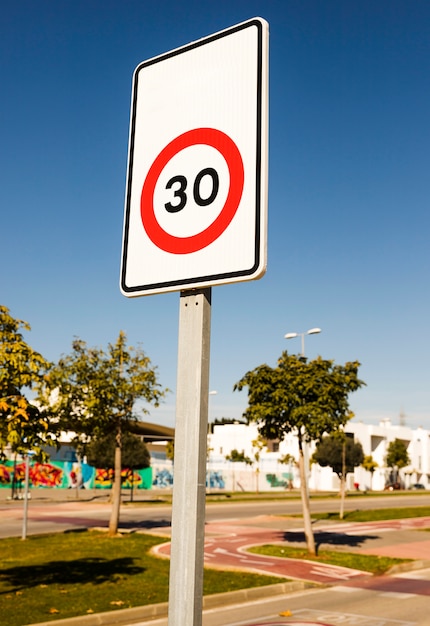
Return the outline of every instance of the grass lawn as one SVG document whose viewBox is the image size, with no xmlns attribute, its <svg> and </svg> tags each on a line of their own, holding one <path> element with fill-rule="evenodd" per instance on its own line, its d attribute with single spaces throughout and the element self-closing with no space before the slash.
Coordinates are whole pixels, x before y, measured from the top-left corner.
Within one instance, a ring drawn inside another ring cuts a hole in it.
<svg viewBox="0 0 430 626">
<path fill-rule="evenodd" d="M 296 559 L 310 560 L 322 563 L 346 567 L 368 572 L 377 575 L 383 574 L 393 566 L 407 561 L 407 559 L 399 559 L 393 558 L 342 552 L 323 550 L 318 551 L 317 557 L 310 557 L 306 549 L 290 547 L 279 545 L 263 545 L 255 547 L 249 549 L 250 552 L 257 554 Z"/>
<path fill-rule="evenodd" d="M 419 507 L 389 508 L 372 510 L 361 510 L 347 511 L 344 513 L 343 522 L 364 522 L 384 520 L 402 519 L 424 517 L 430 516 L 430 506 L 421 506 Z M 327 513 L 312 513 L 312 519 L 339 521 L 339 512 L 331 512 Z"/>
<path fill-rule="evenodd" d="M 39 622 L 168 601 L 169 561 L 152 556 L 147 552 L 154 546 L 166 540 L 162 538 L 138 533 L 109 538 L 106 533 L 88 532 L 72 532 L 30 537 L 24 541 L 18 538 L 0 539 L 1 564 L 0 575 L 0 622 L 2 626 L 21 626 Z M 277 577 L 263 576 L 241 572 L 225 572 L 206 569 L 204 576 L 204 593 L 209 594 L 279 583 L 281 579 Z"/>
</svg>

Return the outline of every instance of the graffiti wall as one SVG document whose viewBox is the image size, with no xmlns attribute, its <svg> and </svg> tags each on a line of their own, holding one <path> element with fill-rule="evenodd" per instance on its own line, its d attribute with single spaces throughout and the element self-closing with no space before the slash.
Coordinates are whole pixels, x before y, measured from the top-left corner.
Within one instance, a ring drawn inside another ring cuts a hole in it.
<svg viewBox="0 0 430 626">
<path fill-rule="evenodd" d="M 66 489 L 79 487 L 89 489 L 98 488 L 107 489 L 112 487 L 113 471 L 97 469 L 85 463 L 54 461 L 49 463 L 30 463 L 29 472 L 29 481 L 30 487 L 47 488 L 59 488 Z M 23 488 L 25 477 L 25 462 L 19 462 L 15 464 L 11 461 L 0 462 L 0 488 Z M 150 489 L 152 484 L 152 468 L 146 468 L 142 470 L 133 470 L 123 469 L 122 474 L 122 489 Z"/>
<path fill-rule="evenodd" d="M 87 464 L 69 461 L 52 461 L 44 464 L 30 462 L 29 479 L 30 487 L 69 489 L 75 488 L 92 489 L 111 489 L 113 480 L 113 471 L 95 468 Z M 256 472 L 244 464 L 238 463 L 226 467 L 208 468 L 206 479 L 207 490 L 244 491 L 280 491 L 297 486 L 297 479 L 292 473 L 284 472 Z M 169 461 L 161 461 L 157 459 L 153 459 L 152 467 L 141 470 L 133 470 L 123 469 L 122 474 L 122 488 L 148 490 L 152 488 L 169 490 L 173 488 L 174 472 L 173 464 Z M 0 462 L 0 488 L 8 488 L 20 491 L 24 487 L 25 471 L 25 462 L 21 461 L 15 464 L 11 461 Z"/>
</svg>

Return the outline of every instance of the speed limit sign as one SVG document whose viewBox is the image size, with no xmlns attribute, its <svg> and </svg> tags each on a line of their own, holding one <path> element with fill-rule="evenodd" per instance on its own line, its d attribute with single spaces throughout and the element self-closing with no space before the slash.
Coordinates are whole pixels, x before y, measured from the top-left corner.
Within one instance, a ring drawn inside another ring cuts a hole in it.
<svg viewBox="0 0 430 626">
<path fill-rule="evenodd" d="M 259 278 L 265 273 L 267 252 L 267 175 L 268 23 L 256 18 L 141 63 L 136 69 L 133 79 L 128 168 L 122 252 L 121 289 L 125 296 L 136 296 L 203 287 Z"/>
</svg>

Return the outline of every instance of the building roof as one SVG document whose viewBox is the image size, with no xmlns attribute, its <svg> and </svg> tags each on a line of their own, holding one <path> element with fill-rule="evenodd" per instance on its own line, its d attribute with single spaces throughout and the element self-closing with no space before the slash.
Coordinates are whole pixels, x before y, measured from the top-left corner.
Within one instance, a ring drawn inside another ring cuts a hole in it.
<svg viewBox="0 0 430 626">
<path fill-rule="evenodd" d="M 162 440 L 174 440 L 174 429 L 163 425 L 140 421 L 136 421 L 129 424 L 131 433 L 132 432 L 135 434 L 140 435 L 144 437 L 145 442 L 150 442 Z"/>
</svg>

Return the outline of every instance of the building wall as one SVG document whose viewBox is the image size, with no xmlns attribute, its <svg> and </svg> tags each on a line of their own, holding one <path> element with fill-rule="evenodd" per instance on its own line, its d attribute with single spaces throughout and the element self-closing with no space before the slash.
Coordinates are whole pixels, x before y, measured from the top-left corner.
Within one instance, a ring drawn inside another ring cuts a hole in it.
<svg viewBox="0 0 430 626">
<path fill-rule="evenodd" d="M 291 485 L 296 488 L 300 486 L 298 471 L 294 464 L 284 464 L 279 461 L 288 454 L 298 460 L 298 444 L 296 436 L 290 434 L 276 446 L 274 452 L 262 451 L 258 464 L 255 460 L 257 449 L 252 443 L 259 438 L 256 424 L 223 424 L 214 426 L 213 431 L 208 437 L 208 470 L 226 474 L 226 490 L 240 489 L 246 484 L 248 490 L 284 489 Z M 386 468 L 384 460 L 390 443 L 397 438 L 405 442 L 411 462 L 409 466 L 399 472 L 403 484 L 406 488 L 415 483 L 420 482 L 430 489 L 430 432 L 422 428 L 414 429 L 404 426 L 392 425 L 389 420 L 383 420 L 377 425 L 370 425 L 359 422 L 351 422 L 346 425 L 345 432 L 353 435 L 355 440 L 361 442 L 365 456 L 370 454 L 378 465 L 373 474 L 360 467 L 347 477 L 347 487 L 350 491 L 357 487 L 361 490 L 383 490 L 389 480 L 390 469 Z M 308 482 L 310 490 L 323 491 L 337 491 L 339 487 L 339 479 L 330 468 L 322 468 L 317 464 L 308 464 Z M 242 452 L 253 461 L 253 466 L 229 462 L 224 458 L 235 449 Z M 315 444 L 310 444 L 304 454 L 309 460 L 315 449 Z"/>
<path fill-rule="evenodd" d="M 216 424 L 208 438 L 207 491 L 279 491 L 300 487 L 298 468 L 294 462 L 281 463 L 286 454 L 298 460 L 298 439 L 291 433 L 281 442 L 269 442 L 269 446 L 260 452 L 260 459 L 256 460 L 258 449 L 254 443 L 258 438 L 258 430 L 255 424 Z M 379 465 L 373 474 L 358 466 L 347 478 L 347 490 L 353 490 L 357 484 L 360 490 L 383 490 L 389 479 L 389 469 L 385 467 L 384 462 L 389 444 L 397 438 L 406 443 L 411 463 L 399 473 L 405 488 L 415 483 L 421 483 L 430 489 L 430 431 L 421 428 L 413 429 L 403 426 L 392 425 L 388 419 L 376 425 L 370 425 L 359 422 L 349 422 L 344 430 L 362 444 L 365 455 L 371 455 Z M 34 464 L 31 475 L 31 481 L 34 486 L 69 488 L 75 486 L 77 476 L 80 472 L 82 483 L 88 487 L 110 488 L 110 477 L 84 463 L 80 465 L 71 455 L 71 451 L 65 446 L 60 460 L 53 460 L 48 464 Z M 151 460 L 151 469 L 136 472 L 133 480 L 133 488 L 148 489 L 171 489 L 173 485 L 174 464 L 163 457 L 162 449 L 159 445 Z M 323 468 L 316 464 L 307 463 L 309 489 L 316 491 L 339 491 L 339 480 L 329 467 Z M 13 474 L 13 463 L 0 463 L 0 487 L 10 488 Z M 234 448 L 252 460 L 252 464 L 228 462 L 225 458 Z M 305 451 L 305 456 L 309 460 L 316 447 L 312 443 Z M 22 482 L 23 462 L 20 458 L 20 464 L 16 469 Z M 124 476 L 124 486 L 128 487 L 129 477 Z"/>
</svg>

